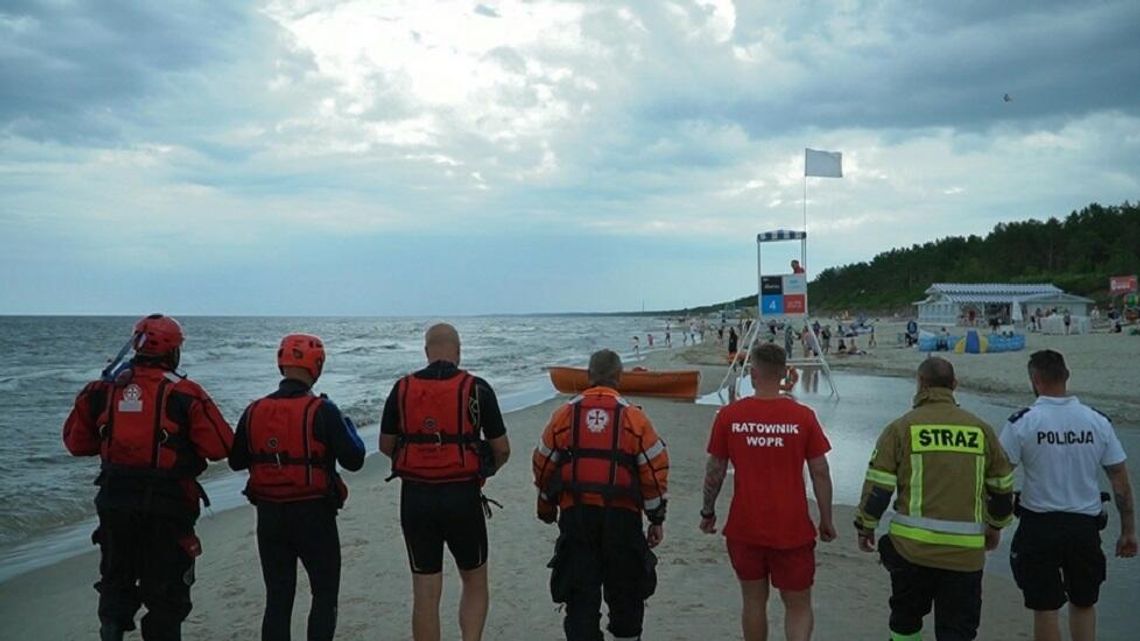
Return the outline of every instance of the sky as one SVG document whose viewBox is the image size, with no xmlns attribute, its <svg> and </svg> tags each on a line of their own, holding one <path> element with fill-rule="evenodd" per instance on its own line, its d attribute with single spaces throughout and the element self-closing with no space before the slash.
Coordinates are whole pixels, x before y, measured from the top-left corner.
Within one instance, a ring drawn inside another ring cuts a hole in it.
<svg viewBox="0 0 1140 641">
<path fill-rule="evenodd" d="M 1114 204 L 1140 198 L 1140 4 L 1136 0 L 996 2 L 659 0 L 639 2 L 273 0 L 269 2 L 93 2 L 5 0 L 0 15 L 0 314 L 445 315 L 666 309 L 706 304 L 756 292 L 756 233 L 803 226 L 804 147 L 843 152 L 843 179 L 807 178 L 808 273 L 869 258 L 878 252 L 954 234 L 984 234 L 998 222 L 1064 215 L 1091 202 Z M 764 272 L 781 273 L 800 249 L 794 244 L 765 246 Z"/>
</svg>

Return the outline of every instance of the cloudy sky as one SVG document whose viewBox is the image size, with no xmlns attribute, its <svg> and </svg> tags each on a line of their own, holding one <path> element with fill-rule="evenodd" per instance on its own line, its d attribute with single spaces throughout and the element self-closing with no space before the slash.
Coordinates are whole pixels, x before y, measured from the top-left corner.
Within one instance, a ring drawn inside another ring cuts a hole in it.
<svg viewBox="0 0 1140 641">
<path fill-rule="evenodd" d="M 1133 0 L 994 2 L 672 0 L 631 3 L 274 0 L 270 2 L 113 2 L 5 0 L 0 12 L 0 313 L 369 314 L 435 315 L 665 308 L 714 302 L 755 291 L 755 233 L 802 224 L 803 147 L 843 151 L 845 179 L 808 179 L 809 271 L 869 258 L 880 250 L 951 234 L 984 233 L 999 221 L 1060 215 L 1093 201 L 1115 203 L 1140 197 L 1140 4 Z M 772 252 L 765 271 L 781 271 L 793 249 Z"/>
</svg>

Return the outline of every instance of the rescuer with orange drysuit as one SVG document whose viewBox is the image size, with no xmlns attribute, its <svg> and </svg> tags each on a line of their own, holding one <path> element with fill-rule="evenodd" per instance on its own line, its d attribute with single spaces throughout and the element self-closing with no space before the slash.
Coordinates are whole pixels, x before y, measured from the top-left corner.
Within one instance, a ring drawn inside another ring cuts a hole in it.
<svg viewBox="0 0 1140 641">
<path fill-rule="evenodd" d="M 352 472 L 362 468 L 366 451 L 353 423 L 323 394 L 315 395 L 311 389 L 323 371 L 326 355 L 321 339 L 309 334 L 289 334 L 282 339 L 276 358 L 282 378 L 276 391 L 250 404 L 240 418 L 229 463 L 233 470 L 250 470 L 245 493 L 257 511 L 257 540 L 266 591 L 266 602 L 261 631 L 262 641 L 289 641 L 299 559 L 308 575 L 312 596 L 307 633 L 308 641 L 332 641 L 335 632 L 341 561 L 336 515 L 347 498 L 348 490 L 337 472 L 337 463 Z"/>
<path fill-rule="evenodd" d="M 560 532 L 552 561 L 551 596 L 555 603 L 566 603 L 564 626 L 567 641 L 602 641 L 600 609 L 603 595 L 610 611 L 608 629 L 616 641 L 640 640 L 646 600 L 656 589 L 655 554 L 650 550 L 663 540 L 669 458 L 664 444 L 641 409 L 625 400 L 616 391 L 623 367 L 619 356 L 610 350 L 600 350 L 591 356 L 588 368 L 590 388 L 554 412 L 533 455 L 534 480 L 539 492 L 537 506 L 538 518 L 547 523 L 558 522 Z M 649 520 L 648 532 L 643 532 L 642 511 Z"/>
<path fill-rule="evenodd" d="M 208 394 L 198 385 L 177 371 L 184 334 L 177 320 L 156 313 L 139 320 L 129 341 L 100 379 L 89 383 L 79 394 L 63 428 L 63 442 L 72 456 L 101 456 L 102 464 L 96 483 L 100 488 L 95 500 L 100 523 L 92 538 L 101 548 L 98 615 L 101 641 L 121 641 L 125 632 L 135 629 L 134 618 L 141 604 L 148 609 L 140 624 L 145 641 L 179 641 L 182 623 L 191 610 L 190 589 L 194 581 L 195 558 L 203 551 L 194 531 L 201 501 L 209 502 L 196 479 L 211 462 L 228 456 L 234 434 Z M 120 367 L 128 350 L 134 349 L 134 356 Z"/>
<path fill-rule="evenodd" d="M 485 381 L 460 368 L 460 336 L 453 326 L 439 322 L 425 332 L 426 367 L 397 381 L 386 399 L 381 422 L 379 450 L 393 460 L 393 477 L 401 477 L 400 520 L 413 577 L 412 629 L 414 641 L 440 641 L 439 603 L 442 591 L 443 548 L 446 544 L 454 559 L 463 585 L 459 605 L 459 624 L 463 641 L 479 641 L 482 637 L 489 605 L 487 565 L 488 551 L 486 516 L 490 512 L 482 492 L 484 481 L 508 461 L 510 450 L 506 429 L 494 391 Z"/>
</svg>

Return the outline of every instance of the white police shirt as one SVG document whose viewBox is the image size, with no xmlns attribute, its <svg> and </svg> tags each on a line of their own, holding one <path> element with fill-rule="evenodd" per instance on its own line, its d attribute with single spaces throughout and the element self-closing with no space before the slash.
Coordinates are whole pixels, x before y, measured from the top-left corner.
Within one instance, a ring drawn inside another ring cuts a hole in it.
<svg viewBox="0 0 1140 641">
<path fill-rule="evenodd" d="M 1040 396 L 1034 404 L 1012 415 L 1000 435 L 1000 442 L 1012 465 L 1023 467 L 1024 477 L 1021 498 L 1021 506 L 1033 512 L 1068 512 L 1096 516 L 1102 511 L 1099 478 L 1103 467 L 1125 462 L 1126 455 L 1109 419 L 1098 411 L 1080 403 L 1076 397 L 1052 397 Z"/>
</svg>

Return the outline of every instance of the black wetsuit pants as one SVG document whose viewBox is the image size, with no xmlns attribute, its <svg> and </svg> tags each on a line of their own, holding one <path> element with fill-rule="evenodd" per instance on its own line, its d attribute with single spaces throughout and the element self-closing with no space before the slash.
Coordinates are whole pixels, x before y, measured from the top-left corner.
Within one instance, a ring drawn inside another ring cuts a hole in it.
<svg viewBox="0 0 1140 641">
<path fill-rule="evenodd" d="M 296 586 L 298 560 L 303 564 L 308 576 L 312 595 L 307 631 L 308 641 L 328 641 L 333 639 L 336 625 L 341 563 L 341 556 L 335 506 L 329 500 L 319 499 L 286 503 L 260 502 L 257 506 L 257 538 L 266 592 L 266 606 L 262 623 L 262 641 L 289 641 Z"/>
<path fill-rule="evenodd" d="M 971 641 L 976 638 L 981 610 L 982 571 L 962 572 L 916 565 L 904 558 L 896 549 L 888 535 L 879 539 L 879 550 L 882 564 L 890 573 L 892 592 L 890 599 L 890 631 L 901 636 L 917 634 L 923 628 L 923 619 L 933 608 L 935 615 L 935 638 L 939 641 Z"/>
<path fill-rule="evenodd" d="M 649 549 L 643 532 L 641 514 L 626 509 L 580 506 L 564 510 L 559 521 L 560 534 L 552 562 L 551 590 L 555 602 L 565 603 L 564 631 L 567 641 L 602 641 L 604 637 L 600 629 L 602 598 L 608 607 L 608 629 L 615 639 L 640 639 L 646 600 L 652 593 L 656 585 L 655 558 Z"/>
<path fill-rule="evenodd" d="M 134 618 L 140 606 L 145 605 L 148 613 L 141 620 L 141 635 L 145 641 L 179 641 L 181 637 L 181 624 L 191 611 L 190 588 L 194 581 L 194 560 L 190 553 L 197 550 L 190 521 L 129 509 L 105 509 L 99 511 L 99 526 L 92 538 L 101 548 L 100 568 L 101 578 L 95 587 L 100 594 L 98 612 L 102 627 L 102 638 L 108 640 L 121 639 L 122 632 L 135 629 Z"/>
</svg>

